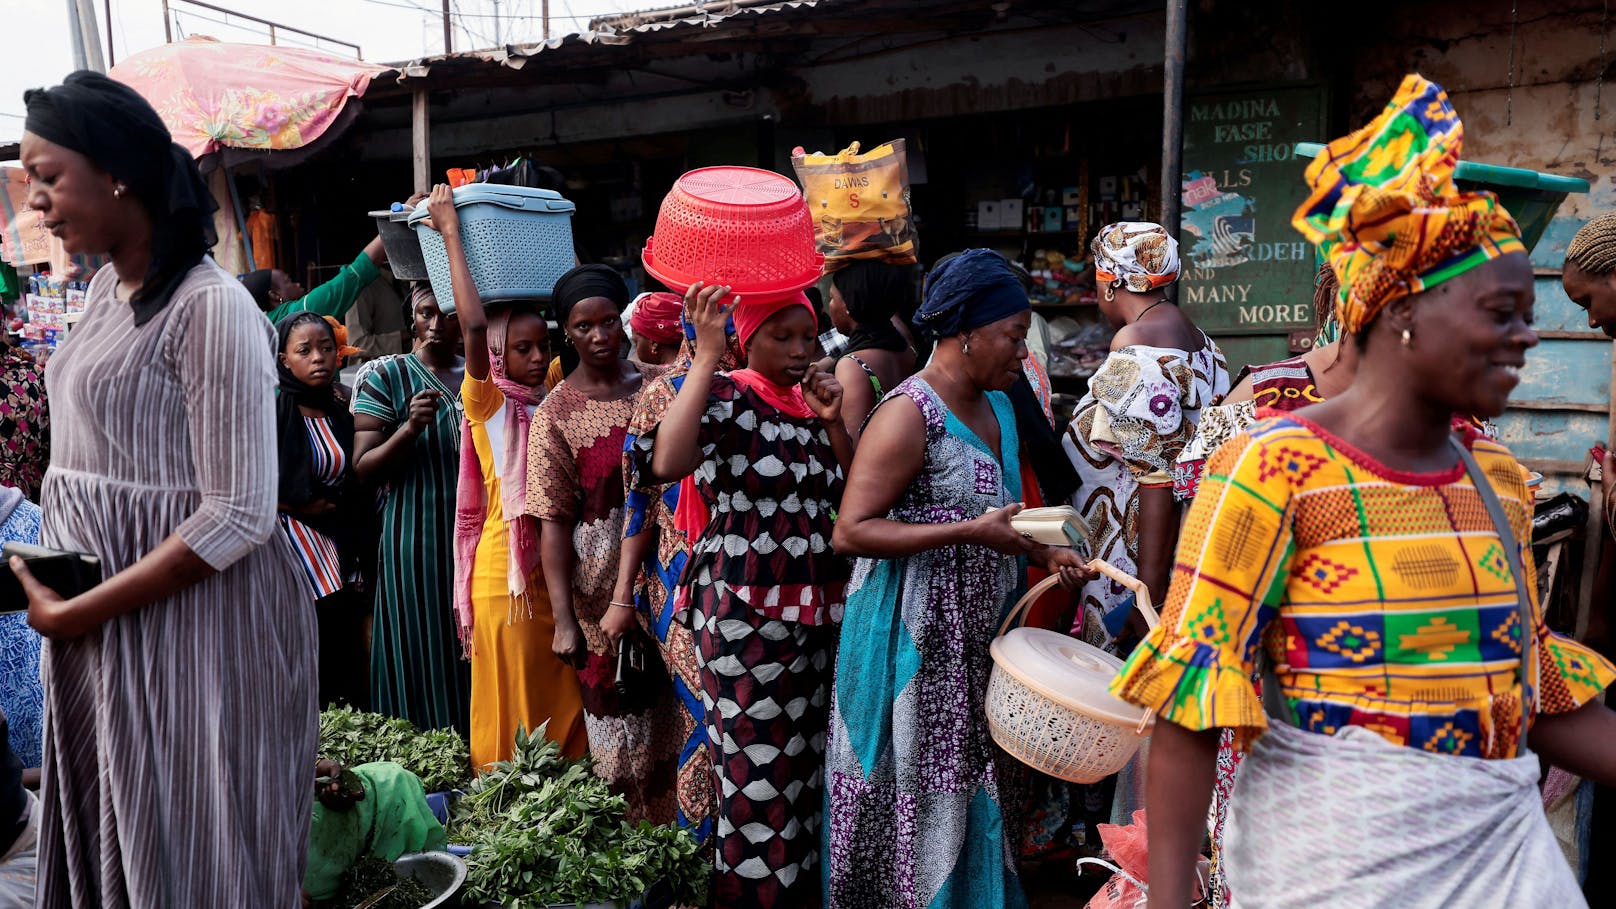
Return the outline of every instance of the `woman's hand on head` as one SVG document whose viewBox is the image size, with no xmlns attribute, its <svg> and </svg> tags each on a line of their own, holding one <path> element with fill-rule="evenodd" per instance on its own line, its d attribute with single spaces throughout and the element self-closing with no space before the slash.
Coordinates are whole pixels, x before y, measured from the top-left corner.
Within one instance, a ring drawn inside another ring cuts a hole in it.
<svg viewBox="0 0 1616 909">
<path fill-rule="evenodd" d="M 725 285 L 704 285 L 697 281 L 687 289 L 684 300 L 685 315 L 696 329 L 696 358 L 711 364 L 717 363 L 728 344 L 728 326 L 731 313 L 740 300 L 738 295 L 731 299 L 728 306 L 724 305 L 724 299 L 730 296 L 731 288 Z"/>
<path fill-rule="evenodd" d="M 843 388 L 833 374 L 821 370 L 817 363 L 810 365 L 801 383 L 806 401 L 810 409 L 825 423 L 834 423 L 840 420 L 843 395 Z"/>
<path fill-rule="evenodd" d="M 1043 547 L 1030 537 L 1015 530 L 1011 524 L 1012 518 L 1025 508 L 1020 502 L 990 511 L 968 522 L 971 532 L 971 538 L 975 544 L 991 549 L 1002 554 L 1016 556 L 1033 553 Z"/>
<path fill-rule="evenodd" d="M 428 198 L 429 218 L 422 222 L 429 228 L 444 234 L 458 233 L 459 224 L 458 215 L 455 207 L 452 189 L 446 184 L 436 184 Z"/>
</svg>

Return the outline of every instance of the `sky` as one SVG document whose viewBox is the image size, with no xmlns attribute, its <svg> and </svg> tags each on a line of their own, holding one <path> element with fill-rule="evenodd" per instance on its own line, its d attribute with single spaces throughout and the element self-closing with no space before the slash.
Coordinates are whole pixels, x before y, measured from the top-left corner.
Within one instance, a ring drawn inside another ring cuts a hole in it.
<svg viewBox="0 0 1616 909">
<path fill-rule="evenodd" d="M 210 4 L 360 45 L 365 59 L 372 62 L 397 62 L 443 52 L 441 0 L 207 0 Z M 22 135 L 23 93 L 28 88 L 54 85 L 74 68 L 68 14 L 72 0 L 0 0 L 0 20 L 5 22 L 7 40 L 0 44 L 0 140 L 14 140 Z M 490 48 L 502 43 L 535 41 L 542 37 L 541 0 L 452 0 L 455 50 Z M 163 0 L 111 0 L 111 38 L 116 60 L 164 43 Z M 182 0 L 169 0 L 175 40 L 198 33 L 228 41 L 268 44 L 265 27 L 192 6 Z M 581 31 L 592 16 L 673 5 L 675 0 L 549 0 L 553 35 Z M 97 13 L 100 42 L 105 56 L 109 29 L 105 17 L 106 0 L 90 0 Z M 310 43 L 308 38 L 287 34 L 283 43 Z M 333 47 L 333 51 L 351 55 L 351 49 Z"/>
</svg>

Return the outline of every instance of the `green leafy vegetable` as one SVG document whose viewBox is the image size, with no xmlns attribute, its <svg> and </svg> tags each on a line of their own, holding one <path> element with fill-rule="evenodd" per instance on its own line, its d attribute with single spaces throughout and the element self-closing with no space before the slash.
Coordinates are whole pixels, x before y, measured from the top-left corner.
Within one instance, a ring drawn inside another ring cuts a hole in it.
<svg viewBox="0 0 1616 909">
<path fill-rule="evenodd" d="M 470 758 L 465 740 L 451 728 L 421 732 L 406 720 L 357 711 L 347 707 L 335 707 L 321 713 L 319 724 L 320 754 L 349 767 L 377 761 L 394 761 L 418 776 L 427 792 L 438 792 L 457 788 L 471 778 Z"/>
<path fill-rule="evenodd" d="M 351 909 L 363 905 L 370 909 L 418 909 L 432 900 L 433 894 L 422 882 L 409 878 L 401 878 L 396 872 L 392 863 L 373 857 L 367 857 L 354 864 L 344 873 L 340 888 L 335 896 L 320 905 L 334 909 Z"/>
<path fill-rule="evenodd" d="M 470 845 L 466 894 L 471 901 L 496 902 L 510 909 L 531 909 L 557 903 L 586 903 L 633 899 L 659 883 L 669 886 L 684 901 L 704 906 L 709 870 L 692 835 L 676 827 L 627 822 L 627 801 L 611 793 L 605 781 L 593 774 L 587 760 L 567 761 L 542 728 L 531 735 L 519 729 L 512 757 L 480 776 L 456 805 L 450 827 L 451 841 Z"/>
</svg>

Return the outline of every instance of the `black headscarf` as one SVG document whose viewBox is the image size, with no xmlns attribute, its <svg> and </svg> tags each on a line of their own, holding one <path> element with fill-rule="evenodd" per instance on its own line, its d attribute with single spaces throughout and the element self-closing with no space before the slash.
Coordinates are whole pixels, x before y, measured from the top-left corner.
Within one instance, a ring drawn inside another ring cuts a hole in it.
<svg viewBox="0 0 1616 909">
<path fill-rule="evenodd" d="M 557 280 L 552 292 L 552 299 L 556 321 L 564 333 L 571 309 L 581 301 L 596 297 L 604 297 L 612 301 L 619 312 L 627 307 L 629 300 L 628 289 L 622 277 L 615 269 L 603 264 L 587 264 L 574 267 Z M 569 374 L 579 365 L 580 359 L 574 347 L 564 341 L 560 353 L 564 374 Z"/>
<path fill-rule="evenodd" d="M 143 325 L 166 305 L 182 281 L 217 241 L 211 216 L 217 207 L 190 153 L 172 141 L 171 134 L 151 105 L 131 88 L 96 72 L 80 71 L 69 75 L 59 87 L 26 91 L 26 132 L 83 155 L 124 184 L 146 209 L 152 221 L 151 260 L 139 291 L 131 298 L 135 325 Z"/>
<path fill-rule="evenodd" d="M 871 350 L 902 351 L 910 349 L 908 342 L 892 323 L 892 318 L 905 308 L 912 293 L 912 282 L 909 269 L 884 262 L 869 260 L 858 260 L 834 272 L 831 279 L 855 325 L 848 342 L 848 351 Z"/>
<path fill-rule="evenodd" d="M 259 269 L 244 275 L 241 279 L 242 283 L 253 297 L 261 311 L 267 312 L 272 309 L 270 295 L 272 288 L 273 269 Z"/>
<path fill-rule="evenodd" d="M 330 430 L 351 461 L 355 426 L 347 407 L 335 394 L 335 381 L 323 387 L 313 387 L 299 380 L 278 357 L 283 352 L 293 331 L 303 325 L 316 324 L 330 332 L 330 326 L 321 315 L 305 311 L 286 316 L 276 326 L 279 387 L 276 402 L 279 472 L 279 500 L 286 505 L 303 506 L 320 499 L 327 499 L 342 506 L 348 502 L 353 484 L 347 483 L 347 475 L 334 485 L 315 478 L 310 442 L 300 406 L 320 410 L 327 419 Z M 351 538 L 351 508 L 339 507 L 338 514 L 319 520 L 304 520 L 313 528 L 333 538 L 346 557 L 350 554 L 345 545 Z"/>
</svg>

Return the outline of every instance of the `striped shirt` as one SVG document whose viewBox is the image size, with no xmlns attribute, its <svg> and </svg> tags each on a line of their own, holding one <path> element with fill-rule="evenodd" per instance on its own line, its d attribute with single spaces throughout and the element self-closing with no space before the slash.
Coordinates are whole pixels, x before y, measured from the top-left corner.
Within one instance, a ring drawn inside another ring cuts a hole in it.
<svg viewBox="0 0 1616 909">
<path fill-rule="evenodd" d="M 317 598 L 324 598 L 340 591 L 344 585 L 339 554 L 334 540 L 287 514 L 281 512 L 280 523 L 315 589 Z M 332 432 L 327 417 L 303 417 L 311 449 L 312 473 L 315 479 L 334 485 L 339 481 L 347 467 L 347 455 Z"/>
</svg>

